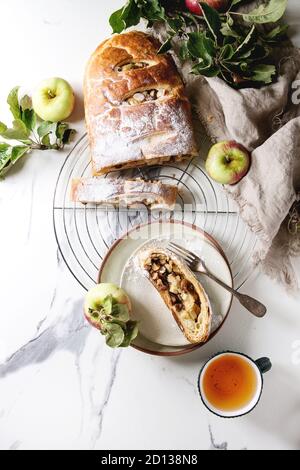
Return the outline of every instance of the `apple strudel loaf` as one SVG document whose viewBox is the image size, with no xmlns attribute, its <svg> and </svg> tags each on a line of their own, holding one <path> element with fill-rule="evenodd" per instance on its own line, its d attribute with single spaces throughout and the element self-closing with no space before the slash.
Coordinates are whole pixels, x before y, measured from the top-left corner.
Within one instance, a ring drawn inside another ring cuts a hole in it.
<svg viewBox="0 0 300 470">
<path fill-rule="evenodd" d="M 172 160 L 180 160 L 186 157 L 197 155 L 193 131 L 190 103 L 185 93 L 184 86 L 172 58 L 167 54 L 156 54 L 160 46 L 158 41 L 145 33 L 133 31 L 128 33 L 113 36 L 98 47 L 90 59 L 86 70 L 84 88 L 86 122 L 88 131 L 94 175 L 102 175 L 111 171 L 146 165 L 160 164 Z"/>
</svg>

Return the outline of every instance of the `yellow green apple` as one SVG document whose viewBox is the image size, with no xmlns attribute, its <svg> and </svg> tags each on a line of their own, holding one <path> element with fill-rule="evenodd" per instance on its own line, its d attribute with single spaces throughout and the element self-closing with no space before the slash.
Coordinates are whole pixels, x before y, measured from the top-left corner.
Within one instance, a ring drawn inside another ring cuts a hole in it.
<svg viewBox="0 0 300 470">
<path fill-rule="evenodd" d="M 86 296 L 85 301 L 84 308 L 84 312 L 87 319 L 96 329 L 101 329 L 101 325 L 97 316 L 93 316 L 92 311 L 101 311 L 106 302 L 108 298 L 112 298 L 112 304 L 123 305 L 128 308 L 128 313 L 131 314 L 131 303 L 129 298 L 126 292 L 122 289 L 116 285 L 111 283 L 102 283 L 97 285 L 90 289 Z"/>
<path fill-rule="evenodd" d="M 206 168 L 207 172 L 212 179 L 219 183 L 233 185 L 240 181 L 247 173 L 250 167 L 251 157 L 247 149 L 242 145 L 234 141 L 224 141 L 213 145 L 209 152 L 206 162 Z"/>
<path fill-rule="evenodd" d="M 45 79 L 39 84 L 33 94 L 32 99 L 33 109 L 40 118 L 46 121 L 57 122 L 65 120 L 72 114 L 75 103 L 75 98 L 73 90 L 70 84 L 62 78 L 55 77 L 53 78 Z"/>
</svg>

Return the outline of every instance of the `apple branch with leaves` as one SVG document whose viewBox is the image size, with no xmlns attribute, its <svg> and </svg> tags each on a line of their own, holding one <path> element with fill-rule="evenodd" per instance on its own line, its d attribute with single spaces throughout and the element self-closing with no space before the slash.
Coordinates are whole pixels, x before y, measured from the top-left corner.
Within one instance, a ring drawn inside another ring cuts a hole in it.
<svg viewBox="0 0 300 470">
<path fill-rule="evenodd" d="M 102 335 L 106 336 L 106 343 L 110 348 L 128 347 L 138 334 L 138 329 L 137 322 L 130 320 L 128 305 L 119 303 L 114 299 L 112 295 L 108 295 L 103 301 L 101 307 L 97 309 L 93 308 L 89 308 L 88 312 L 93 321 L 98 323 L 99 329 Z"/>
<path fill-rule="evenodd" d="M 69 128 L 69 124 L 62 122 L 52 122 L 40 120 L 32 108 L 32 102 L 30 97 L 26 95 L 19 100 L 19 87 L 15 87 L 9 94 L 7 100 L 13 119 L 12 127 L 10 128 L 5 124 L 0 121 L 0 136 L 9 141 L 17 141 L 19 145 L 12 145 L 6 142 L 0 142 L 0 178 L 6 175 L 11 168 L 24 156 L 33 150 L 59 150 L 63 149 L 65 145 L 69 144 L 76 131 Z"/>
<path fill-rule="evenodd" d="M 128 0 L 122 8 L 111 15 L 110 22 L 114 33 L 120 33 L 127 28 L 138 24 L 141 19 L 145 19 L 150 27 L 156 23 L 160 23 L 164 25 L 167 35 L 167 39 L 158 52 L 164 53 L 172 49 L 175 37 L 181 48 L 180 56 L 182 60 L 191 62 L 191 72 L 198 75 L 221 78 L 231 86 L 237 88 L 248 86 L 261 86 L 271 83 L 275 80 L 277 73 L 276 61 L 273 53 L 276 46 L 281 45 L 282 41 L 287 40 L 287 26 L 280 22 L 285 12 L 287 5 L 287 0 L 265 0 L 262 4 L 246 13 L 241 11 L 239 7 L 253 0 L 244 0 L 217 1 L 209 0 L 197 1 L 187 0 Z M 208 5 L 220 5 L 226 7 L 220 12 Z"/>
</svg>

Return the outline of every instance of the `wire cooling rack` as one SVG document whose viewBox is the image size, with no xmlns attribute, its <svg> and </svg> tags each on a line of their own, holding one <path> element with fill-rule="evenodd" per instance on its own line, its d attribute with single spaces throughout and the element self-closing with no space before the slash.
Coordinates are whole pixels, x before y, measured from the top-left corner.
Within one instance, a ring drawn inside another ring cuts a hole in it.
<svg viewBox="0 0 300 470">
<path fill-rule="evenodd" d="M 214 183 L 207 175 L 203 168 L 203 161 L 197 157 L 189 162 L 179 163 L 169 163 L 161 167 L 157 166 L 131 170 L 126 171 L 126 177 L 142 177 L 148 179 L 156 179 L 178 186 L 179 196 L 176 210 L 170 213 L 148 212 L 146 208 L 137 209 L 118 209 L 93 205 L 83 205 L 70 202 L 70 184 L 73 178 L 78 178 L 92 175 L 87 135 L 80 139 L 66 159 L 59 174 L 55 190 L 53 208 L 53 218 L 55 234 L 60 252 L 70 271 L 82 287 L 87 290 L 95 284 L 102 261 L 107 252 L 114 242 L 134 226 L 153 220 L 171 218 L 194 224 L 206 231 L 216 239 L 222 246 L 229 260 L 232 270 L 236 289 L 240 288 L 253 272 L 251 259 L 256 243 L 256 237 L 245 225 L 239 215 L 236 206 L 230 201 L 220 185 Z"/>
</svg>

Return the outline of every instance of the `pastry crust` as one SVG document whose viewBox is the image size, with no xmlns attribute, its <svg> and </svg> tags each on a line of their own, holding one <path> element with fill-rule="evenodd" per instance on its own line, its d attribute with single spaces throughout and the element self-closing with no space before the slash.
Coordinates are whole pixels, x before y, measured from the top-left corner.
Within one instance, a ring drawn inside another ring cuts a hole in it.
<svg viewBox="0 0 300 470">
<path fill-rule="evenodd" d="M 141 179 L 128 180 L 120 178 L 108 177 L 89 177 L 91 178 L 73 179 L 71 185 L 71 192 L 70 196 L 72 201 L 76 202 L 80 202 L 84 204 L 88 203 L 117 205 L 121 203 L 125 205 L 132 206 L 142 204 L 153 209 L 161 209 L 174 210 L 175 205 L 178 192 L 177 186 L 168 185 L 157 181 L 145 181 Z"/>
<path fill-rule="evenodd" d="M 184 90 L 182 81 L 170 56 L 156 54 L 160 46 L 158 41 L 145 33 L 132 31 L 128 33 L 113 36 L 98 47 L 92 56 L 86 69 L 84 89 L 86 120 L 90 144 L 94 175 L 101 175 L 114 170 L 146 165 L 160 164 L 174 159 L 180 160 L 186 157 L 198 155 L 193 134 L 190 104 Z"/>
<path fill-rule="evenodd" d="M 210 335 L 211 321 L 211 309 L 209 301 L 204 289 L 199 281 L 185 264 L 177 257 L 165 249 L 159 248 L 153 248 L 142 253 L 140 257 L 140 263 L 152 284 L 159 292 L 166 305 L 172 313 L 174 318 L 188 340 L 192 343 L 202 343 L 207 341 Z"/>
</svg>

